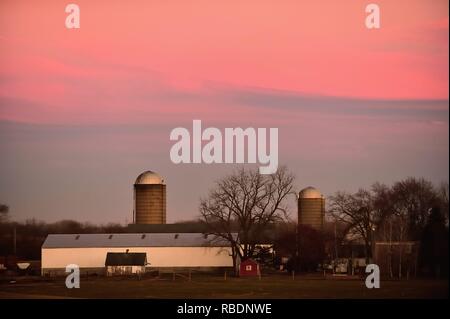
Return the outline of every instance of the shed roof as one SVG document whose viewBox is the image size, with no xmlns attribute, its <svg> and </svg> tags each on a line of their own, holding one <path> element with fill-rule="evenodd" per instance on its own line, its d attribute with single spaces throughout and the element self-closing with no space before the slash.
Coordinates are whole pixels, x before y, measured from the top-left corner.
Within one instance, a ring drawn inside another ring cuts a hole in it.
<svg viewBox="0 0 450 319">
<path fill-rule="evenodd" d="M 205 235 L 201 233 L 116 233 L 112 234 L 49 234 L 41 247 L 44 249 L 49 248 L 88 248 L 111 247 L 228 247 L 229 243 L 224 240 L 213 235 Z M 237 233 L 232 236 L 238 237 Z"/>
<path fill-rule="evenodd" d="M 246 259 L 241 261 L 241 265 L 252 264 L 258 264 L 258 262 L 253 259 L 249 258 Z"/>
<path fill-rule="evenodd" d="M 146 253 L 116 253 L 108 252 L 106 257 L 105 266 L 145 266 L 146 264 Z"/>
</svg>

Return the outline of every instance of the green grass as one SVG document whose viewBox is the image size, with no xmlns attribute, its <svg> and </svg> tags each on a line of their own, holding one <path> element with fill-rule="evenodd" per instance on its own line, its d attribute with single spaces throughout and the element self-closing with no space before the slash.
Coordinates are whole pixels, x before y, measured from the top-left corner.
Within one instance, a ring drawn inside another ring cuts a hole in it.
<svg viewBox="0 0 450 319">
<path fill-rule="evenodd" d="M 204 275 L 193 275 L 191 282 L 187 278 L 177 277 L 174 282 L 171 275 L 166 275 L 161 278 L 146 278 L 139 280 L 135 278 L 110 278 L 100 277 L 85 279 L 81 278 L 81 287 L 77 289 L 66 289 L 65 284 L 65 278 L 52 278 L 49 282 L 41 279 L 27 279 L 19 280 L 15 283 L 4 282 L 0 283 L 0 298 L 12 298 L 16 297 L 29 298 L 35 297 L 40 298 L 66 297 L 73 298 L 215 298 L 335 298 L 448 298 L 448 282 L 435 280 L 381 281 L 381 289 L 367 289 L 363 280 L 343 280 L 303 277 L 296 277 L 294 281 L 290 276 L 275 275 L 259 278 L 228 278 L 225 282 L 224 278 Z"/>
</svg>

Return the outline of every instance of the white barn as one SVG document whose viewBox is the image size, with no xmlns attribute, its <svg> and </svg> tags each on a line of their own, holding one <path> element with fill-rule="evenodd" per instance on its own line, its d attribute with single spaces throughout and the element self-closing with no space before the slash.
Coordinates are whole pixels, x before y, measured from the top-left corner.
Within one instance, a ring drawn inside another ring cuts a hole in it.
<svg viewBox="0 0 450 319">
<path fill-rule="evenodd" d="M 234 267 L 231 255 L 231 247 L 227 242 L 212 235 L 207 236 L 201 233 L 123 233 L 119 234 L 49 234 L 41 247 L 41 266 L 43 275 L 64 273 L 67 265 L 74 264 L 79 266 L 81 272 L 104 274 L 106 257 L 108 253 L 146 253 L 147 264 L 145 270 L 158 270 L 182 268 L 188 268 L 205 269 Z"/>
</svg>

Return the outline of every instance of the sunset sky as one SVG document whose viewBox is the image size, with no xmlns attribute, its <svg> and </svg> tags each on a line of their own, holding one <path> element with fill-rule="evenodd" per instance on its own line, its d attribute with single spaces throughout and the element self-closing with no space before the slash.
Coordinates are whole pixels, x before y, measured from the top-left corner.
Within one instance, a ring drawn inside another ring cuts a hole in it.
<svg viewBox="0 0 450 319">
<path fill-rule="evenodd" d="M 277 127 L 279 131 L 279 158 L 296 176 L 296 190 L 312 185 L 328 196 L 338 190 L 354 191 L 378 181 L 388 183 L 411 176 L 424 177 L 436 183 L 448 181 L 449 169 L 449 42 L 448 1 L 411 0 L 245 1 L 142 1 L 82 0 L 66 1 L 44 0 L 40 1 L 4 0 L 0 2 L 0 143 L 2 154 L 0 169 L 0 202 L 9 205 L 12 219 L 21 221 L 30 218 L 49 221 L 69 219 L 99 223 L 132 221 L 132 184 L 139 173 L 146 170 L 156 171 L 166 179 L 168 223 L 197 217 L 199 198 L 205 196 L 216 180 L 239 166 L 227 164 L 173 164 L 169 157 L 171 130 L 176 127 L 191 128 L 193 119 L 200 119 L 205 127 Z M 374 2 L 381 8 L 381 29 L 365 28 L 365 5 Z M 67 29 L 65 7 L 69 2 L 78 4 L 81 12 L 81 29 Z"/>
</svg>

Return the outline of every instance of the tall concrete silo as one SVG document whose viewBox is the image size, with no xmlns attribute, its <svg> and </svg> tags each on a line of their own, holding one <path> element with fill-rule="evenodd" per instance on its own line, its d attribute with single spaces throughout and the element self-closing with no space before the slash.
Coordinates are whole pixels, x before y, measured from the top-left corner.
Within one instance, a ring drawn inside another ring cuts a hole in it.
<svg viewBox="0 0 450 319">
<path fill-rule="evenodd" d="M 298 203 L 298 221 L 299 225 L 307 225 L 319 231 L 323 230 L 324 221 L 325 213 L 325 200 L 322 194 L 315 188 L 311 187 L 308 187 L 299 192 Z"/>
<path fill-rule="evenodd" d="M 166 186 L 163 179 L 157 174 L 151 171 L 146 171 L 139 175 L 136 180 L 134 186 L 134 224 L 166 224 Z"/>
</svg>

